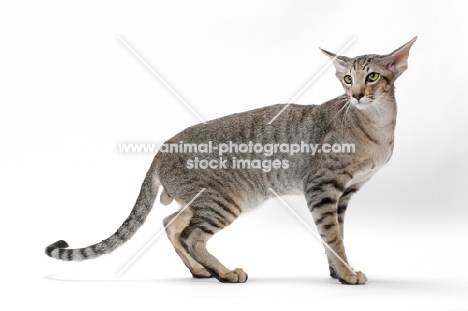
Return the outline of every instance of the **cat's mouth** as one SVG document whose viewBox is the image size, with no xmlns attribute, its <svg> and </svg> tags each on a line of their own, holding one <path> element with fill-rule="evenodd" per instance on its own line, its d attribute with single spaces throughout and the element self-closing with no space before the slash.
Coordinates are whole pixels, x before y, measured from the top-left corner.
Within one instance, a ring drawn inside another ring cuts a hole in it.
<svg viewBox="0 0 468 311">
<path fill-rule="evenodd" d="M 365 109 L 371 106 L 373 101 L 373 99 L 369 97 L 366 96 L 359 99 L 357 99 L 353 97 L 350 98 L 350 104 L 359 109 Z"/>
</svg>

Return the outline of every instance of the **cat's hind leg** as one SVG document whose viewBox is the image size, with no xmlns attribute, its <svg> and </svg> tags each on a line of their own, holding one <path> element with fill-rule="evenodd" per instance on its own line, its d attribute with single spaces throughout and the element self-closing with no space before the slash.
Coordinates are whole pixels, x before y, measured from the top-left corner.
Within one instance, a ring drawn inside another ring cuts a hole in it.
<svg viewBox="0 0 468 311">
<path fill-rule="evenodd" d="M 212 202 L 206 202 L 202 205 L 199 203 L 190 207 L 192 214 L 189 225 L 180 233 L 179 240 L 189 255 L 204 267 L 208 271 L 221 282 L 234 283 L 242 283 L 247 281 L 248 275 L 243 270 L 239 268 L 232 270 L 229 269 L 219 262 L 219 260 L 207 251 L 206 246 L 207 242 L 214 234 L 230 224 L 238 216 L 227 206 L 217 201 L 213 200 Z"/>
<path fill-rule="evenodd" d="M 181 244 L 179 240 L 180 233 L 189 225 L 192 214 L 191 209 L 187 209 L 183 212 L 176 218 L 178 212 L 177 212 L 166 217 L 163 221 L 163 223 L 166 228 L 166 233 L 169 239 L 173 245 L 177 254 L 178 254 L 191 273 L 194 278 L 207 278 L 212 277 L 211 273 L 204 268 L 190 256 Z M 169 227 L 167 225 L 170 223 Z"/>
</svg>

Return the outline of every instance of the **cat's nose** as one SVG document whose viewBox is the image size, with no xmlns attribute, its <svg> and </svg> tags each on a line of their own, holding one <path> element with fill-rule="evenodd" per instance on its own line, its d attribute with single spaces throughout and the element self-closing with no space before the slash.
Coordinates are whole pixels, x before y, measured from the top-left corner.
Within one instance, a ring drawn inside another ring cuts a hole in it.
<svg viewBox="0 0 468 311">
<path fill-rule="evenodd" d="M 353 94 L 352 97 L 359 101 L 363 96 L 364 98 L 364 94 L 363 93 L 359 93 L 357 94 Z"/>
</svg>

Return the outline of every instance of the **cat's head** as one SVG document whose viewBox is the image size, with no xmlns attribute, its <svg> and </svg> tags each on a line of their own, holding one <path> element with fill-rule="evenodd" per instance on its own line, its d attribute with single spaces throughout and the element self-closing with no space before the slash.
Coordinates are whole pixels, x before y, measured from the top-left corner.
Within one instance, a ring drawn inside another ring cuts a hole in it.
<svg viewBox="0 0 468 311">
<path fill-rule="evenodd" d="M 349 98 L 352 105 L 360 109 L 364 109 L 372 104 L 373 101 L 379 101 L 383 98 L 392 94 L 394 81 L 407 69 L 407 60 L 411 46 L 416 41 L 417 37 L 414 37 L 411 41 L 387 55 L 365 55 L 352 58 L 344 56 L 338 56 L 330 52 L 320 49 L 323 53 L 331 58 L 336 69 L 336 76 L 341 82 Z"/>
</svg>

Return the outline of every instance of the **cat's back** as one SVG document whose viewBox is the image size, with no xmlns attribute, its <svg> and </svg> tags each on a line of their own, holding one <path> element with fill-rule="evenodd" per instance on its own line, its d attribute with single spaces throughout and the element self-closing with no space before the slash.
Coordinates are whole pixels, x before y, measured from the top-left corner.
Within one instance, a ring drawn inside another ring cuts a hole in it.
<svg viewBox="0 0 468 311">
<path fill-rule="evenodd" d="M 244 141 L 255 141 L 260 143 L 275 140 L 282 140 L 292 138 L 289 136 L 302 132 L 309 132 L 321 122 L 323 118 L 321 115 L 321 106 L 312 105 L 284 104 L 276 104 L 226 116 L 189 127 L 168 140 L 166 143 L 179 142 L 181 141 L 198 143 L 209 141 L 215 142 Z"/>
</svg>

